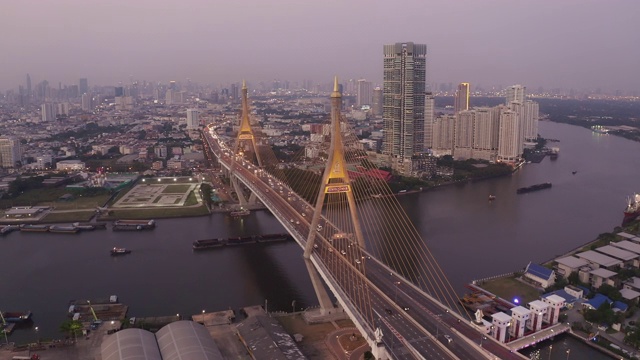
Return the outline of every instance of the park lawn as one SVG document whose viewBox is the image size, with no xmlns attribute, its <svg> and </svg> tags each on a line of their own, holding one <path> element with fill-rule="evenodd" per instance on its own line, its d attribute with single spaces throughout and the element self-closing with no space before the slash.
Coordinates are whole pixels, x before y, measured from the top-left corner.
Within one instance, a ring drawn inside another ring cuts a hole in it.
<svg viewBox="0 0 640 360">
<path fill-rule="evenodd" d="M 184 185 L 180 184 L 182 185 L 167 185 L 163 191 L 161 192 L 164 194 L 170 193 L 173 194 L 179 194 L 186 193 L 191 187 L 191 185 Z"/>
<path fill-rule="evenodd" d="M 484 289 L 508 301 L 512 301 L 516 297 L 520 299 L 520 303 L 527 303 L 531 301 L 538 300 L 540 297 L 540 292 L 536 289 L 519 281 L 512 277 L 505 277 L 484 282 L 480 286 Z"/>
<path fill-rule="evenodd" d="M 198 203 L 197 199 L 193 190 L 188 195 L 185 201 L 185 205 L 183 206 L 188 206 L 197 205 Z"/>
<path fill-rule="evenodd" d="M 143 209 L 114 209 L 109 211 L 109 217 L 100 217 L 100 220 L 121 219 L 154 219 L 161 218 L 184 217 L 208 215 L 209 213 L 208 208 L 204 205 L 196 207 L 185 207 L 165 208 Z"/>
<path fill-rule="evenodd" d="M 94 209 L 98 206 L 102 206 L 109 198 L 112 195 L 106 194 L 91 196 L 81 196 L 76 194 L 68 189 L 62 188 L 41 188 L 28 191 L 12 199 L 6 199 L 0 200 L 0 208 L 7 208 L 15 206 L 50 206 L 59 210 L 88 209 Z M 70 194 L 74 195 L 74 199 L 67 201 L 58 201 L 59 198 L 66 194 Z"/>
<path fill-rule="evenodd" d="M 65 212 L 57 213 L 53 212 L 46 215 L 40 222 L 49 223 L 72 222 L 88 222 L 95 213 L 92 209 L 91 211 L 81 211 Z"/>
</svg>

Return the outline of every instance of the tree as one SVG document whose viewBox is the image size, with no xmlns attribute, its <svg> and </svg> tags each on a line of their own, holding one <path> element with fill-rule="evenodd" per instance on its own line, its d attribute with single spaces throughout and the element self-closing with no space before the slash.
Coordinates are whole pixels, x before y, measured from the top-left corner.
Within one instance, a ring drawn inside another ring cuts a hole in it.
<svg viewBox="0 0 640 360">
<path fill-rule="evenodd" d="M 60 326 L 60 331 L 69 335 L 70 336 L 76 337 L 78 331 L 80 331 L 83 327 L 82 323 L 80 321 L 74 320 L 70 320 L 68 319 L 63 322 Z"/>
<path fill-rule="evenodd" d="M 622 300 L 622 297 L 619 290 L 612 286 L 607 284 L 603 284 L 598 288 L 598 292 L 606 296 L 612 300 L 615 301 Z"/>
</svg>

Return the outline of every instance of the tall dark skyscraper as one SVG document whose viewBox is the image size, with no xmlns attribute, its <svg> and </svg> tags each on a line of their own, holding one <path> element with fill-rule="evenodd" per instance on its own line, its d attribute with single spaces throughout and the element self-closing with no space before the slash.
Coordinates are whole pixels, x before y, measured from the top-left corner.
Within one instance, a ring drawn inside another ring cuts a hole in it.
<svg viewBox="0 0 640 360">
<path fill-rule="evenodd" d="M 79 90 L 80 94 L 88 93 L 89 91 L 88 81 L 87 78 L 80 78 L 79 83 Z"/>
<path fill-rule="evenodd" d="M 426 64 L 427 44 L 415 44 L 411 42 L 384 45 L 383 110 L 384 133 L 383 144 L 383 153 L 392 156 L 391 167 L 408 176 L 412 170 L 412 155 L 423 152 L 424 142 Z"/>
<path fill-rule="evenodd" d="M 32 86 L 31 79 L 29 74 L 27 74 L 26 77 L 26 87 L 27 95 L 30 97 L 32 93 Z"/>
</svg>

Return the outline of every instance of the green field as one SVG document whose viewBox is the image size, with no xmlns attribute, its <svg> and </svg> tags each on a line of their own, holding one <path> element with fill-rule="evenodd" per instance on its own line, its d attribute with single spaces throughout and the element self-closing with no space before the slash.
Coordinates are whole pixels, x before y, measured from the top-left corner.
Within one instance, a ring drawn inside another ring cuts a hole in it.
<svg viewBox="0 0 640 360">
<path fill-rule="evenodd" d="M 170 194 L 168 193 L 175 194 L 181 194 L 186 192 L 190 189 L 191 185 L 167 185 L 165 189 L 161 192 L 164 194 Z"/>
<path fill-rule="evenodd" d="M 102 216 L 99 220 L 110 220 L 126 218 L 127 219 L 153 219 L 162 218 L 181 217 L 200 216 L 209 214 L 208 208 L 203 205 L 196 207 L 191 207 L 183 208 L 185 207 L 165 208 L 143 209 L 118 209 L 110 210 L 107 217 Z"/>
<path fill-rule="evenodd" d="M 52 223 L 61 222 L 88 222 L 95 213 L 92 209 L 91 211 L 78 211 L 59 213 L 50 213 L 43 218 L 40 222 Z"/>
<path fill-rule="evenodd" d="M 519 281 L 512 277 L 505 277 L 488 281 L 481 284 L 480 287 L 510 302 L 515 297 L 519 298 L 523 304 L 532 301 L 540 299 L 540 292 L 536 289 Z"/>
<path fill-rule="evenodd" d="M 15 206 L 50 206 L 58 210 L 89 209 L 94 209 L 98 206 L 102 206 L 109 198 L 112 195 L 106 194 L 91 196 L 85 196 L 74 194 L 74 192 L 64 188 L 43 188 L 30 190 L 12 199 L 6 199 L 0 200 L 0 208 L 9 208 Z M 71 194 L 75 197 L 71 200 L 61 201 L 57 199 L 66 194 Z"/>
</svg>

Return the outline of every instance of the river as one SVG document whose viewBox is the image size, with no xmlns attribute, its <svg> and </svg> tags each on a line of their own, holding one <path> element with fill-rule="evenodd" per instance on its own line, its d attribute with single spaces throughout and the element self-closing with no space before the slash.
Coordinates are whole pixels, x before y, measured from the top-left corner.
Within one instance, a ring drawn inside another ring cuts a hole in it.
<svg viewBox="0 0 640 360">
<path fill-rule="evenodd" d="M 103 298 L 115 294 L 130 307 L 129 316 L 188 315 L 267 302 L 269 310 L 292 311 L 292 301 L 298 309 L 317 304 L 302 258 L 302 250 L 294 242 L 263 245 L 249 245 L 198 253 L 192 251 L 191 242 L 198 239 L 283 232 L 281 225 L 267 212 L 259 211 L 243 219 L 232 219 L 222 214 L 193 218 L 159 220 L 157 229 L 146 232 L 115 232 L 104 230 L 69 235 L 13 232 L 0 240 L 2 259 L 0 307 L 5 311 L 33 310 L 38 334 L 32 329 L 17 330 L 9 339 L 20 342 L 44 338 L 60 337 L 59 324 L 65 319 L 68 302 L 72 299 Z M 512 176 L 438 188 L 413 196 L 400 196 L 400 201 L 457 290 L 462 292 L 464 284 L 474 279 L 520 270 L 530 261 L 543 262 L 577 247 L 620 224 L 626 197 L 640 189 L 640 144 L 621 138 L 593 133 L 585 128 L 549 122 L 540 122 L 540 132 L 543 137 L 559 139 L 560 154 L 557 160 L 544 159 L 540 164 L 527 164 Z M 547 181 L 554 183 L 551 189 L 520 195 L 515 192 L 517 188 Z M 568 337 L 562 340 L 571 349 L 571 358 L 580 358 L 584 347 Z M 111 257 L 108 250 L 115 246 L 128 247 L 133 253 L 122 257 Z M 551 358 L 566 359 L 554 350 Z M 496 201 L 488 202 L 488 194 L 496 195 Z M 599 354 L 589 354 L 590 358 L 599 359 Z"/>
</svg>

